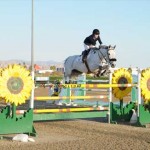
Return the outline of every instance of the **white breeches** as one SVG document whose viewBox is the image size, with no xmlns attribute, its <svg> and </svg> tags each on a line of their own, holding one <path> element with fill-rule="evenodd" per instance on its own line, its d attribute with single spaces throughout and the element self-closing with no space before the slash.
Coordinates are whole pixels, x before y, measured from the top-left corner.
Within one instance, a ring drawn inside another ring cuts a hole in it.
<svg viewBox="0 0 150 150">
<path fill-rule="evenodd" d="M 88 45 L 84 44 L 85 51 L 86 49 L 87 51 L 90 47 Z"/>
<path fill-rule="evenodd" d="M 90 45 L 92 46 L 89 46 L 85 44 L 84 45 L 85 50 L 89 50 L 87 49 L 92 48 L 97 47 L 93 45 L 94 46 Z"/>
</svg>

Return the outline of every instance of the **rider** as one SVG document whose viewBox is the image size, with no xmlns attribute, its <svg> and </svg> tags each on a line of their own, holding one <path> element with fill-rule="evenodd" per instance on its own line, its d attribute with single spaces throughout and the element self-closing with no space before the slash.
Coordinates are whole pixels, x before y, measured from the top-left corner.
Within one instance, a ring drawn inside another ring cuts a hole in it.
<svg viewBox="0 0 150 150">
<path fill-rule="evenodd" d="M 85 40 L 84 41 L 85 52 L 84 50 L 83 55 L 82 59 L 83 63 L 84 63 L 91 48 L 94 48 L 96 45 L 97 40 L 101 46 L 102 42 L 99 35 L 100 35 L 100 31 L 98 29 L 94 29 L 92 35 L 91 34 L 88 38 L 87 36 Z"/>
</svg>

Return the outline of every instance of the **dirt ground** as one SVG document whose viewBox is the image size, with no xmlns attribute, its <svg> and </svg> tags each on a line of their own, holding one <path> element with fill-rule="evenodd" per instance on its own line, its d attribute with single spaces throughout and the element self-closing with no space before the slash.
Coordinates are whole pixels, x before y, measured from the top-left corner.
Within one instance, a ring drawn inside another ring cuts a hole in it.
<svg viewBox="0 0 150 150">
<path fill-rule="evenodd" d="M 76 119 L 78 120 L 62 121 L 37 122 L 33 123 L 37 133 L 37 137 L 32 137 L 36 140 L 33 144 L 32 142 L 24 143 L 11 140 L 16 135 L 5 135 L 1 141 L 0 139 L 0 150 L 108 150 L 106 149 L 113 150 L 150 150 L 150 128 L 145 128 L 128 125 L 122 125 L 110 124 L 102 122 L 102 120 L 98 119 L 81 119 L 83 120 Z M 48 88 L 44 89 L 35 90 L 35 96 L 44 96 L 48 95 Z"/>
<path fill-rule="evenodd" d="M 34 123 L 34 125 L 38 134 L 37 137 L 34 137 L 35 141 L 34 143 L 29 142 L 25 143 L 10 140 L 12 139 L 10 138 L 14 136 L 13 135 L 4 137 L 4 139 L 0 141 L 0 149 L 3 150 L 108 150 L 106 149 L 113 150 L 149 150 L 150 148 L 150 129 L 146 128 L 136 127 L 128 125 L 120 125 L 103 123 L 98 121 L 84 120 L 75 120 L 71 121 L 57 121 Z"/>
</svg>

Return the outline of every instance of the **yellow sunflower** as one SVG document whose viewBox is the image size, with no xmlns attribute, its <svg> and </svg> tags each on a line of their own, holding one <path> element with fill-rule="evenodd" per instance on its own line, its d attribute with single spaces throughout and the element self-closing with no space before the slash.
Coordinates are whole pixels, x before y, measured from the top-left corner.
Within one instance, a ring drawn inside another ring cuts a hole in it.
<svg viewBox="0 0 150 150">
<path fill-rule="evenodd" d="M 25 100 L 29 98 L 31 94 L 31 91 L 33 87 L 33 83 L 32 78 L 30 75 L 30 74 L 31 73 L 22 66 L 18 65 L 14 64 L 16 65 L 10 65 L 4 69 L 1 73 L 0 80 L 0 96 L 6 100 L 6 102 L 14 103 L 16 106 L 25 102 Z"/>
<path fill-rule="evenodd" d="M 2 72 L 2 70 L 4 69 L 0 68 L 0 77 Z"/>
<path fill-rule="evenodd" d="M 123 68 L 121 68 L 119 69 L 114 71 L 113 75 L 112 76 L 112 84 L 131 84 L 132 82 L 132 78 L 131 71 Z M 131 92 L 131 87 L 115 87 L 117 88 L 113 88 L 112 91 L 115 97 L 120 99 L 124 99 L 122 98 L 126 96 Z"/>
<path fill-rule="evenodd" d="M 144 99 L 144 100 L 146 104 L 149 103 L 150 103 L 150 68 L 148 68 L 143 70 L 142 69 L 141 78 L 141 79 L 140 83 L 141 81 L 140 85 L 141 89 L 141 94 Z"/>
</svg>

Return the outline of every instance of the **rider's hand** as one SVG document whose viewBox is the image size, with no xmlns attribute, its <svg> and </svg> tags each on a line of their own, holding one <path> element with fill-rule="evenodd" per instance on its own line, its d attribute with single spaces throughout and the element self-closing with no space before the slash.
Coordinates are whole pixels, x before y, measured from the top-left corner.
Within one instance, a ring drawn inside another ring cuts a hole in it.
<svg viewBox="0 0 150 150">
<path fill-rule="evenodd" d="M 92 45 L 88 46 L 91 48 L 95 48 L 97 46 Z"/>
</svg>

